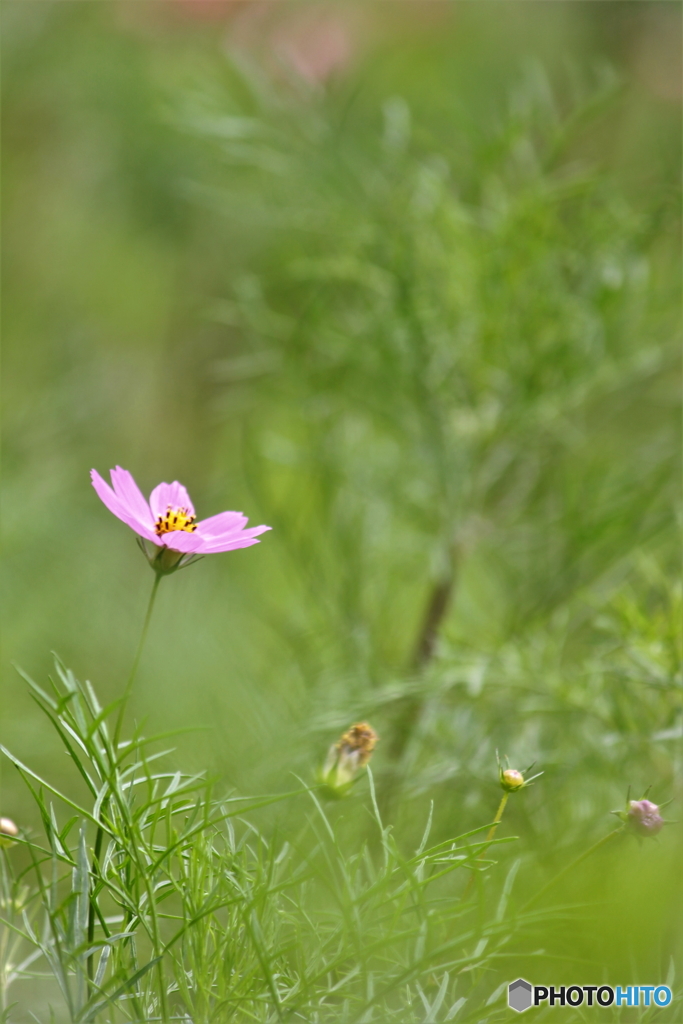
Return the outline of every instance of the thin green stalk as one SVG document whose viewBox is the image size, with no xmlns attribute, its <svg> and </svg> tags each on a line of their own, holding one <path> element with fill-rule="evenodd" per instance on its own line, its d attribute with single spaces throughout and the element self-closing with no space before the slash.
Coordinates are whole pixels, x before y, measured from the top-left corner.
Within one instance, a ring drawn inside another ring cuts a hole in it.
<svg viewBox="0 0 683 1024">
<path fill-rule="evenodd" d="M 487 834 L 485 842 L 488 843 L 494 838 L 497 828 L 502 818 L 510 793 L 509 791 L 505 791 L 502 797 L 492 824 Z M 474 884 L 475 876 L 474 871 L 470 877 L 463 893 L 463 899 L 468 896 Z M 476 860 L 482 859 L 486 851 L 486 846 L 482 846 L 482 848 L 478 854 Z"/>
<path fill-rule="evenodd" d="M 494 837 L 496 829 L 502 818 L 509 795 L 509 791 L 505 791 L 503 795 L 491 827 L 486 837 L 486 842 L 491 841 Z M 485 847 L 479 853 L 478 857 L 481 858 L 485 851 Z"/>
<path fill-rule="evenodd" d="M 7 1010 L 7 983 L 8 973 L 7 968 L 9 957 L 10 930 L 4 926 L 0 935 L 0 1011 L 4 1014 Z M 0 869 L 2 877 L 2 895 L 6 900 L 12 894 L 4 851 L 0 851 Z M 8 916 L 12 913 L 8 908 Z"/>
<path fill-rule="evenodd" d="M 543 895 L 562 878 L 587 858 L 595 851 L 614 837 L 624 832 L 624 827 L 622 826 L 609 833 L 604 836 L 552 878 L 525 903 L 521 909 L 522 912 L 527 909 Z"/>
<path fill-rule="evenodd" d="M 409 665 L 410 674 L 417 674 L 424 671 L 433 658 L 443 621 L 454 599 L 460 551 L 456 544 L 448 543 L 446 564 L 442 576 L 433 585 L 428 598 L 419 632 Z M 385 817 L 391 816 L 401 785 L 401 762 L 425 705 L 425 697 L 415 694 L 401 699 L 393 728 L 393 733 L 388 753 L 396 770 L 382 790 L 380 804 Z"/>
<path fill-rule="evenodd" d="M 126 684 L 119 711 L 115 728 L 113 745 L 115 755 L 118 745 L 126 706 L 130 696 L 141 658 L 142 653 L 146 639 L 157 592 L 162 574 L 156 573 L 138 646 L 129 677 Z"/>
<path fill-rule="evenodd" d="M 97 897 L 95 891 L 99 875 L 99 867 L 100 863 L 103 838 L 104 833 L 100 825 L 98 826 L 96 836 L 92 862 L 91 873 L 92 878 L 88 918 L 88 944 L 91 948 L 94 939 L 95 923 L 95 906 Z M 88 956 L 87 971 L 89 982 L 92 982 L 94 975 L 94 954 L 92 953 Z"/>
<path fill-rule="evenodd" d="M 130 696 L 140 662 L 148 631 L 157 592 L 161 578 L 161 574 L 157 573 L 153 584 L 140 638 L 130 673 L 125 688 L 118 714 L 114 733 L 112 750 L 113 760 L 111 771 L 116 772 L 118 763 L 117 754 L 119 740 L 126 706 Z M 96 910 L 95 908 L 96 896 L 95 891 L 100 873 L 100 864 L 104 834 L 103 829 L 99 825 L 96 832 L 91 871 L 92 881 L 90 902 L 88 916 L 88 944 L 91 948 L 94 940 Z M 94 955 L 92 952 L 88 958 L 87 968 L 88 978 L 91 983 L 94 976 Z M 108 803 L 105 799 L 100 814 L 105 813 Z"/>
</svg>

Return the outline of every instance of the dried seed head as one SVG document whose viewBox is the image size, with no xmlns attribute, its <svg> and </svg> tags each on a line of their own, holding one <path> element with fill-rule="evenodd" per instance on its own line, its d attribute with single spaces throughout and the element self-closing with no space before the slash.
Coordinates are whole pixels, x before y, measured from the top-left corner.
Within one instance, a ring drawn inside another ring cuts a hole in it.
<svg viewBox="0 0 683 1024">
<path fill-rule="evenodd" d="M 332 745 L 321 773 L 321 780 L 334 795 L 343 796 L 348 792 L 359 770 L 367 765 L 379 737 L 369 724 L 363 722 L 355 724 L 341 736 L 338 742 Z"/>
<path fill-rule="evenodd" d="M 15 823 L 10 818 L 0 817 L 0 846 L 9 846 L 11 844 L 18 834 L 19 830 Z"/>
<path fill-rule="evenodd" d="M 357 723 L 343 734 L 336 746 L 340 753 L 349 756 L 357 754 L 358 760 L 358 767 L 363 767 L 368 763 L 379 737 L 368 723 Z"/>
</svg>

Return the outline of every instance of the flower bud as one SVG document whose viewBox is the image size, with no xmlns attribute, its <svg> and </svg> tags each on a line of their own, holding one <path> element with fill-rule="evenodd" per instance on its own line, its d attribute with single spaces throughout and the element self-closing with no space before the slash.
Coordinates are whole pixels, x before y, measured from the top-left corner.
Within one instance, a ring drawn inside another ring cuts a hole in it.
<svg viewBox="0 0 683 1024">
<path fill-rule="evenodd" d="M 541 772 L 529 777 L 529 773 L 534 767 L 533 763 L 526 769 L 522 771 L 510 768 L 508 758 L 504 757 L 504 763 L 502 763 L 497 750 L 496 755 L 499 771 L 499 784 L 506 794 L 520 790 L 527 787 L 532 784 L 534 780 L 540 777 L 543 773 Z"/>
<path fill-rule="evenodd" d="M 500 782 L 501 786 L 505 791 L 510 792 L 523 788 L 525 784 L 524 776 L 520 771 L 512 769 L 508 769 L 500 771 Z"/>
<path fill-rule="evenodd" d="M 637 835 L 643 837 L 654 837 L 659 833 L 665 823 L 659 812 L 659 806 L 646 799 L 638 801 L 631 800 L 628 804 L 628 808 L 624 819 L 629 829 Z"/>
<path fill-rule="evenodd" d="M 320 780 L 327 788 L 331 795 L 342 796 L 347 794 L 359 770 L 368 763 L 379 737 L 368 723 L 357 723 L 341 736 L 340 740 L 330 748 L 327 758 L 320 774 Z"/>
<path fill-rule="evenodd" d="M 0 846 L 9 847 L 18 834 L 19 830 L 15 823 L 9 818 L 0 817 Z"/>
</svg>

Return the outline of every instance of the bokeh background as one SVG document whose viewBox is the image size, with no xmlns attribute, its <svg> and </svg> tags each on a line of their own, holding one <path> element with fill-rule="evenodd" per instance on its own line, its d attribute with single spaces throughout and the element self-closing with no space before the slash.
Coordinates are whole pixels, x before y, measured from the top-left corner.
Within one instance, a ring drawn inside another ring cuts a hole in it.
<svg viewBox="0 0 683 1024">
<path fill-rule="evenodd" d="M 67 790 L 76 783 L 12 662 L 41 682 L 50 671 L 52 652 L 112 700 L 128 675 L 152 578 L 129 530 L 110 515 L 89 486 L 89 469 L 129 468 L 146 493 L 162 479 L 186 483 L 201 518 L 230 507 L 274 528 L 257 547 L 211 558 L 163 582 L 134 697 L 134 715 L 154 732 L 182 728 L 174 760 L 243 793 L 289 788 L 294 771 L 310 779 L 331 742 L 351 721 L 368 718 L 382 736 L 374 762 L 383 807 L 407 842 L 421 832 L 430 798 L 439 837 L 490 821 L 497 799 L 495 749 L 520 768 L 535 760 L 545 776 L 510 806 L 508 830 L 540 871 L 551 871 L 605 832 L 629 785 L 662 800 L 683 797 L 683 712 L 680 667 L 679 499 L 681 66 L 680 7 L 670 3 L 529 2 L 273 3 L 208 0 L 3 0 L 4 367 L 3 490 L 4 598 L 1 728 L 4 743 Z M 600 859 L 583 892 L 611 900 L 609 928 L 578 923 L 562 940 L 592 964 L 624 966 L 642 954 L 652 975 L 680 951 L 680 840 L 672 826 L 659 843 L 624 853 L 618 868 Z M 3 766 L 1 813 L 32 821 L 21 782 Z"/>
</svg>

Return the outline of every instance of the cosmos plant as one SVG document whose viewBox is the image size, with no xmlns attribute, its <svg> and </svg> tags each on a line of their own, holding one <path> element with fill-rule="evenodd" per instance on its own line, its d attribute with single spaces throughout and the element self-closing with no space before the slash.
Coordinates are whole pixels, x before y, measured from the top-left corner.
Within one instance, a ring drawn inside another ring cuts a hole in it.
<svg viewBox="0 0 683 1024">
<path fill-rule="evenodd" d="M 95 469 L 91 470 L 91 480 L 97 494 L 109 510 L 137 534 L 139 545 L 156 574 L 139 643 L 120 706 L 115 732 L 115 742 L 119 738 L 125 709 L 139 665 L 160 581 L 163 577 L 189 565 L 203 555 L 224 552 L 259 544 L 258 537 L 271 528 L 266 525 L 245 529 L 248 520 L 241 512 L 226 511 L 198 522 L 193 504 L 185 487 L 177 481 L 170 484 L 163 482 L 155 486 L 147 502 L 129 471 L 117 466 L 110 473 L 112 486 L 108 485 Z M 148 542 L 153 545 L 151 552 L 147 547 Z"/>
</svg>

